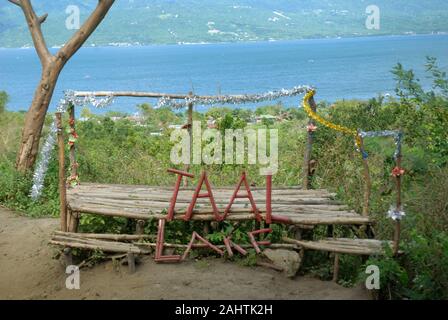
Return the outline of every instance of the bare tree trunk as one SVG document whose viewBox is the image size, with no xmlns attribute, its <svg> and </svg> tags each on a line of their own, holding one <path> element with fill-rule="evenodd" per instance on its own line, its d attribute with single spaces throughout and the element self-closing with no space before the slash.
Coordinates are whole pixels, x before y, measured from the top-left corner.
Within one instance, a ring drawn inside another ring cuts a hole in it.
<svg viewBox="0 0 448 320">
<path fill-rule="evenodd" d="M 60 67 L 50 65 L 42 70 L 41 78 L 34 95 L 32 103 L 26 115 L 24 127 L 22 131 L 22 136 L 21 145 L 17 157 L 16 166 L 19 171 L 24 172 L 34 165 L 38 152 L 40 138 L 46 115 L 60 72 Z"/>
<path fill-rule="evenodd" d="M 22 136 L 21 145 L 17 156 L 16 167 L 19 171 L 24 172 L 32 168 L 36 160 L 39 147 L 39 142 L 47 111 L 60 73 L 66 63 L 79 49 L 102 21 L 113 4 L 115 0 L 99 0 L 95 9 L 81 27 L 61 49 L 55 55 L 51 55 L 46 45 L 41 28 L 41 24 L 45 22 L 48 14 L 38 17 L 33 8 L 30 0 L 8 0 L 12 3 L 20 7 L 24 14 L 37 53 L 41 62 L 42 68 L 42 72 L 40 81 L 34 95 L 32 103 L 26 115 L 24 127 L 22 131 Z"/>
</svg>

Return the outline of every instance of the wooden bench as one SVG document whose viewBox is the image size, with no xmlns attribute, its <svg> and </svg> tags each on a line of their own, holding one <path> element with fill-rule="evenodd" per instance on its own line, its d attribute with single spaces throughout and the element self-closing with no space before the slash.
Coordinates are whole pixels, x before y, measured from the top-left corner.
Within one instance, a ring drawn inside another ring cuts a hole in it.
<svg viewBox="0 0 448 320">
<path fill-rule="evenodd" d="M 84 213 L 144 220 L 159 219 L 166 217 L 173 190 L 169 187 L 160 187 L 100 184 L 93 184 L 85 183 L 67 191 L 67 203 L 69 210 L 73 213 Z M 364 225 L 372 222 L 368 217 L 362 216 L 351 210 L 333 198 L 335 195 L 325 190 L 303 190 L 297 187 L 273 188 L 272 193 L 272 208 L 273 222 L 277 222 L 301 225 Z M 226 219 L 232 221 L 254 220 L 254 216 L 247 199 L 235 199 L 230 215 Z M 174 219 L 179 220 L 183 218 L 194 192 L 192 188 L 180 189 L 177 199 Z M 215 219 L 208 199 L 198 199 L 197 206 L 193 213 L 192 220 L 201 221 L 211 221 Z M 223 212 L 231 197 L 234 188 L 214 188 L 214 196 L 218 209 Z M 265 218 L 265 202 L 266 190 L 262 188 L 252 188 L 254 199 L 263 218 Z"/>
</svg>

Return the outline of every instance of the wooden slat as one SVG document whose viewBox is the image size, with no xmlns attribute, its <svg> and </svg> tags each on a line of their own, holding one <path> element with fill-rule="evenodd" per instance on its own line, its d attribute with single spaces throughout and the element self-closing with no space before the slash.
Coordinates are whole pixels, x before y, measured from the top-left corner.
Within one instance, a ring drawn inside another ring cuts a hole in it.
<svg viewBox="0 0 448 320">
<path fill-rule="evenodd" d="M 68 190 L 68 205 L 73 212 L 87 213 L 144 220 L 165 218 L 172 194 L 172 187 L 164 187 L 94 184 L 83 184 L 73 189 Z M 370 219 L 359 215 L 333 199 L 334 195 L 325 190 L 304 190 L 292 187 L 292 188 L 277 188 L 272 191 L 272 209 L 274 215 L 284 217 L 294 224 L 313 225 L 343 224 L 352 225 L 370 224 Z M 248 199 L 236 199 L 228 220 L 238 221 L 254 219 Z M 180 190 L 175 207 L 175 220 L 183 219 L 184 214 L 193 196 L 193 188 Z M 211 221 L 215 219 L 208 199 L 198 199 L 192 220 Z M 222 215 L 235 188 L 214 188 L 215 202 Z M 265 188 L 253 188 L 253 196 L 261 213 L 265 213 Z"/>
<path fill-rule="evenodd" d="M 393 243 L 390 241 L 386 241 L 367 239 L 354 239 L 330 238 L 322 240 L 316 241 L 302 241 L 284 237 L 283 240 L 287 243 L 295 244 L 303 247 L 303 248 L 321 251 L 325 251 L 345 254 L 366 255 L 384 254 L 384 250 L 383 246 L 385 242 L 392 247 Z"/>
<path fill-rule="evenodd" d="M 100 250 L 106 252 L 124 253 L 147 254 L 152 251 L 149 249 L 156 247 L 157 243 L 141 242 L 135 242 L 131 243 L 117 242 L 112 239 L 108 239 L 112 241 L 98 240 L 105 236 L 101 234 L 83 234 L 81 233 L 77 234 L 65 232 L 55 232 L 50 240 L 50 244 L 66 247 L 77 248 L 91 250 Z M 269 248 L 295 250 L 299 247 L 294 244 L 277 243 L 279 244 L 269 244 Z M 187 248 L 187 244 L 173 244 L 165 243 L 163 247 L 170 248 Z M 207 247 L 207 244 L 194 244 L 193 248 L 202 248 Z M 251 248 L 252 244 L 241 244 L 240 246 L 244 248 Z M 116 237 L 131 237 L 131 235 L 113 235 Z M 225 249 L 225 245 L 217 245 L 218 248 Z"/>
</svg>

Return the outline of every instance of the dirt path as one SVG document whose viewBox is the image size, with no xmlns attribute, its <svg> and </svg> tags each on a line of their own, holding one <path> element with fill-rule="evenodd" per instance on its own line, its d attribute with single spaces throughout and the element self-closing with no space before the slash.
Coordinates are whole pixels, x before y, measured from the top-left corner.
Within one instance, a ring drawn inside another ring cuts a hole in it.
<svg viewBox="0 0 448 320">
<path fill-rule="evenodd" d="M 47 245 L 50 233 L 58 227 L 58 219 L 31 219 L 19 216 L 0 207 L 0 299 L 368 299 L 367 293 L 361 288 L 347 289 L 333 283 L 306 277 L 298 277 L 292 280 L 274 271 L 258 267 L 254 268 L 245 267 L 215 259 L 204 260 L 199 262 L 189 262 L 178 265 L 162 265 L 154 263 L 150 257 L 144 257 L 135 274 L 129 276 L 125 267 L 117 270 L 111 262 L 100 264 L 93 268 L 81 270 L 81 290 L 69 290 L 65 288 L 65 276 L 64 269 L 58 260 L 52 258 L 55 252 L 53 248 Z"/>
</svg>

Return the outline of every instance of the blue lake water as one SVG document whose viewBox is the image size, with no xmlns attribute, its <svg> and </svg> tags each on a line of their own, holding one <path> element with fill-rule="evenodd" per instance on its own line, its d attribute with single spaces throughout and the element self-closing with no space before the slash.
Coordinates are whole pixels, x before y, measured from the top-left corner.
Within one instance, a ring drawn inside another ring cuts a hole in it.
<svg viewBox="0 0 448 320">
<path fill-rule="evenodd" d="M 412 68 L 427 88 L 430 84 L 424 73 L 425 56 L 436 56 L 442 69 L 447 70 L 448 62 L 448 35 L 428 35 L 424 36 L 397 36 L 339 39 L 305 40 L 273 42 L 193 45 L 158 45 L 142 47 L 111 47 L 83 48 L 69 62 L 61 74 L 50 109 L 54 110 L 64 90 L 125 90 L 179 93 L 186 93 L 191 90 L 198 94 L 224 94 L 255 93 L 307 84 L 317 87 L 317 99 L 331 101 L 346 98 L 368 98 L 381 94 L 393 94 L 395 83 L 390 71 L 397 62 L 401 62 L 407 68 Z M 34 49 L 0 49 L 0 90 L 6 90 L 10 96 L 8 110 L 27 110 L 40 76 L 40 65 Z M 118 98 L 110 109 L 118 111 L 134 112 L 136 103 L 151 102 L 147 100 Z M 285 105 L 298 105 L 298 98 L 282 99 Z"/>
</svg>

